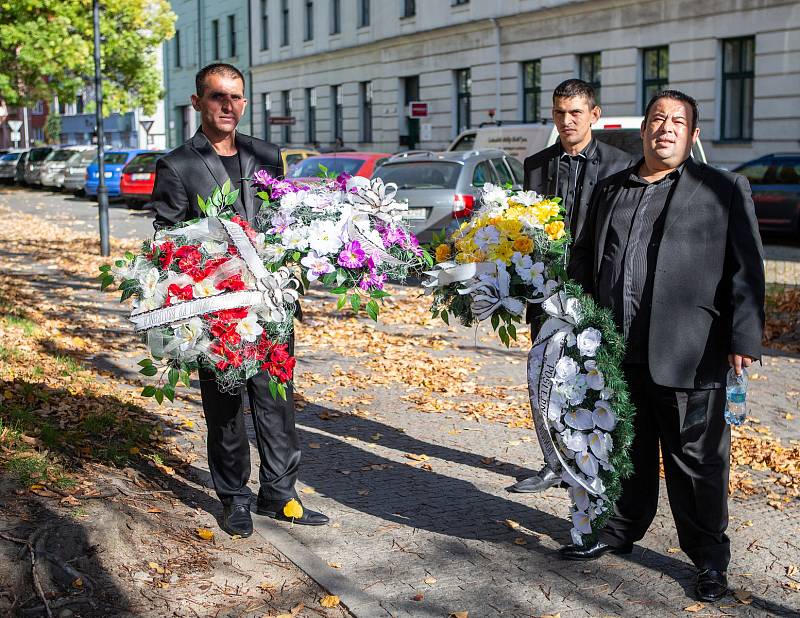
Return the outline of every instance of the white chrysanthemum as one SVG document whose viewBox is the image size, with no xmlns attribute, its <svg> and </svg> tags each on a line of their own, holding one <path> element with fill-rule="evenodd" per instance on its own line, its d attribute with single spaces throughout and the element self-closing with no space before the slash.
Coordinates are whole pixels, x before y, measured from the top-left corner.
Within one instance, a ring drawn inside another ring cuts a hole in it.
<svg viewBox="0 0 800 618">
<path fill-rule="evenodd" d="M 483 251 L 486 252 L 489 246 L 498 244 L 499 242 L 500 233 L 498 229 L 491 225 L 489 225 L 478 229 L 473 238 L 473 242 Z"/>
<path fill-rule="evenodd" d="M 564 383 L 573 381 L 580 372 L 580 367 L 571 357 L 564 356 L 558 360 L 555 366 L 553 381 L 557 383 Z"/>
<path fill-rule="evenodd" d="M 594 357 L 601 343 L 602 337 L 600 331 L 592 327 L 588 327 L 577 336 L 577 342 L 578 348 L 582 356 Z"/>
<path fill-rule="evenodd" d="M 310 249 L 316 252 L 318 256 L 329 255 L 339 251 L 342 245 L 340 237 L 340 231 L 335 222 L 328 220 L 314 220 L 308 228 L 308 241 Z"/>
<path fill-rule="evenodd" d="M 505 189 L 487 182 L 483 188 L 482 198 L 485 204 L 497 204 L 504 207 L 507 206 L 508 201 L 508 197 Z"/>
<path fill-rule="evenodd" d="M 298 227 L 296 228 L 288 228 L 283 234 L 281 241 L 284 247 L 290 250 L 303 250 L 307 248 L 309 244 L 308 227 Z"/>
</svg>

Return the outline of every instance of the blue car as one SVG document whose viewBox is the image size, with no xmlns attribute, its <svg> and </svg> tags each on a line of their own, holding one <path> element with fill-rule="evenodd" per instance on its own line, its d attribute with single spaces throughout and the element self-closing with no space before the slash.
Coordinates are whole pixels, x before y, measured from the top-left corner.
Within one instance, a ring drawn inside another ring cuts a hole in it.
<svg viewBox="0 0 800 618">
<path fill-rule="evenodd" d="M 140 149 L 135 149 L 131 150 L 113 150 L 106 152 L 104 156 L 105 178 L 105 182 L 108 192 L 108 197 L 119 197 L 121 193 L 120 187 L 120 183 L 123 167 L 137 155 L 149 151 Z M 98 162 L 96 158 L 88 167 L 86 171 L 86 178 L 85 191 L 86 195 L 93 198 L 97 198 L 99 178 Z"/>
</svg>

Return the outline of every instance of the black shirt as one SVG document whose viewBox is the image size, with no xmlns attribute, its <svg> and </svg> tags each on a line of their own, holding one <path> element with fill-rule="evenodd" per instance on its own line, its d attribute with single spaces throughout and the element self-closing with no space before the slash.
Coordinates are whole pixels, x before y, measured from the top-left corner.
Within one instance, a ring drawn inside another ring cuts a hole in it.
<svg viewBox="0 0 800 618">
<path fill-rule="evenodd" d="M 231 182 L 231 190 L 239 189 L 239 193 L 237 197 L 236 203 L 243 212 L 242 189 L 242 171 L 240 158 L 238 153 L 230 156 L 225 156 L 219 155 L 228 176 Z"/>
<path fill-rule="evenodd" d="M 596 149 L 596 143 L 593 138 L 582 151 L 575 155 L 570 155 L 564 152 L 562 145 L 557 169 L 556 182 L 556 195 L 562 197 L 562 203 L 566 212 L 568 220 L 572 213 L 573 205 L 580 203 L 583 181 L 588 160 L 593 156 Z"/>
<path fill-rule="evenodd" d="M 683 165 L 660 180 L 649 183 L 639 176 L 640 161 L 630 172 L 615 204 L 608 230 L 600 269 L 597 296 L 601 305 L 611 308 L 617 325 L 624 334 L 627 344 L 625 361 L 629 363 L 647 363 L 647 345 L 654 276 L 659 246 L 662 238 L 664 221 L 674 187 L 683 169 Z"/>
</svg>

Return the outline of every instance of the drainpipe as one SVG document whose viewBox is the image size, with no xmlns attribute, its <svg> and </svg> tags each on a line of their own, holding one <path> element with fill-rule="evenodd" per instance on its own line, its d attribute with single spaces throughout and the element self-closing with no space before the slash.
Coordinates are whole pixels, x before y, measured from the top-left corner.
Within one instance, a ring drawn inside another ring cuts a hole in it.
<svg viewBox="0 0 800 618">
<path fill-rule="evenodd" d="M 501 38 L 500 25 L 497 17 L 492 17 L 490 20 L 494 29 L 495 41 L 495 121 L 501 121 Z M 498 14 L 499 12 L 499 0 L 498 2 Z"/>
<path fill-rule="evenodd" d="M 254 130 L 254 116 L 253 111 L 254 107 L 253 92 L 252 54 L 252 0 L 247 0 L 247 22 L 248 26 L 247 30 L 248 58 L 247 76 L 248 78 L 248 95 L 249 105 L 247 106 L 249 119 L 249 134 L 253 136 Z"/>
</svg>

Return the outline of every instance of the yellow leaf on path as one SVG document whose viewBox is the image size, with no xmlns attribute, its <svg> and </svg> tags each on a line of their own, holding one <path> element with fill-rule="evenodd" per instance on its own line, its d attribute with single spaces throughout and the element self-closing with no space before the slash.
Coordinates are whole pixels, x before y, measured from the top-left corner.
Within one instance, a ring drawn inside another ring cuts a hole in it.
<svg viewBox="0 0 800 618">
<path fill-rule="evenodd" d="M 274 589 L 276 587 L 271 584 L 271 583 L 267 581 L 262 581 L 258 586 L 258 588 L 264 591 L 270 591 Z"/>
<path fill-rule="evenodd" d="M 328 562 L 328 566 L 332 568 L 336 568 L 337 569 L 342 568 L 342 564 L 338 562 Z"/>
<path fill-rule="evenodd" d="M 787 412 L 785 415 L 785 419 L 788 420 L 793 420 L 794 417 L 793 414 Z"/>
<path fill-rule="evenodd" d="M 448 618 L 468 618 L 469 615 L 467 611 L 460 611 L 458 612 L 453 612 L 449 614 Z"/>
<path fill-rule="evenodd" d="M 314 449 L 318 449 L 322 446 L 319 443 L 315 442 L 310 442 L 308 445 L 309 448 Z"/>
<path fill-rule="evenodd" d="M 787 576 L 791 576 L 795 575 L 798 571 L 798 567 L 794 565 L 790 565 L 786 567 L 786 574 Z"/>
<path fill-rule="evenodd" d="M 301 489 L 301 493 L 308 494 L 312 494 L 316 493 L 315 489 L 312 487 L 305 487 Z"/>
<path fill-rule="evenodd" d="M 28 488 L 31 490 L 40 490 L 45 489 L 45 486 L 41 484 L 33 484 Z"/>
<path fill-rule="evenodd" d="M 427 461 L 431 458 L 424 454 L 405 453 L 403 457 L 419 462 L 423 462 Z"/>
<path fill-rule="evenodd" d="M 212 540 L 214 537 L 214 532 L 206 528 L 196 528 L 195 532 L 198 537 L 204 540 Z"/>
<path fill-rule="evenodd" d="M 733 591 L 733 596 L 739 603 L 743 604 L 748 605 L 752 603 L 752 595 L 749 591 L 742 589 L 738 589 Z"/>
<path fill-rule="evenodd" d="M 516 545 L 522 546 L 527 545 L 527 540 L 523 537 L 518 537 L 514 539 L 513 543 Z"/>
<path fill-rule="evenodd" d="M 150 513 L 162 513 L 162 510 L 156 507 L 150 507 L 147 512 Z"/>
<path fill-rule="evenodd" d="M 327 595 L 321 599 L 320 603 L 323 607 L 330 608 L 336 607 L 340 602 L 339 596 L 334 595 Z"/>
<path fill-rule="evenodd" d="M 520 525 L 519 523 L 515 521 L 510 519 L 506 519 L 504 522 L 506 526 L 510 528 L 511 529 L 517 529 L 521 526 Z"/>
<path fill-rule="evenodd" d="M 680 548 L 679 548 L 672 547 L 667 549 L 667 553 L 671 554 L 678 553 L 681 551 Z"/>
<path fill-rule="evenodd" d="M 141 450 L 137 447 L 130 447 L 129 449 L 129 453 L 134 455 L 139 453 L 140 451 Z"/>
<path fill-rule="evenodd" d="M 535 617 L 537 618 L 561 618 L 561 616 L 560 611 L 559 613 L 553 614 L 548 614 Z"/>
<path fill-rule="evenodd" d="M 425 579 L 424 582 L 425 583 L 429 585 L 433 585 L 433 584 L 437 583 L 438 580 L 434 577 L 430 576 Z"/>
<path fill-rule="evenodd" d="M 700 611 L 705 608 L 705 604 L 703 603 L 697 603 L 684 608 L 684 611 L 691 613 L 695 613 Z"/>
<path fill-rule="evenodd" d="M 79 577 L 74 580 L 73 579 L 72 586 L 75 588 L 83 588 L 83 578 Z"/>
<path fill-rule="evenodd" d="M 158 568 L 159 565 L 155 562 L 151 562 L 153 561 L 149 562 L 148 563 L 149 568 L 154 570 Z"/>
<path fill-rule="evenodd" d="M 288 518 L 296 519 L 303 517 L 303 508 L 299 501 L 293 498 L 287 502 L 283 509 L 283 514 Z"/>
</svg>

